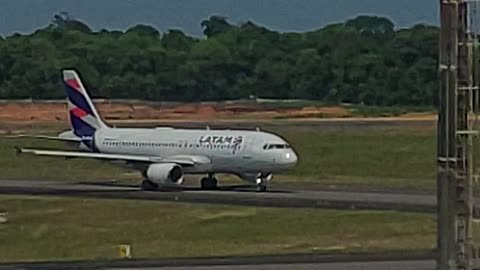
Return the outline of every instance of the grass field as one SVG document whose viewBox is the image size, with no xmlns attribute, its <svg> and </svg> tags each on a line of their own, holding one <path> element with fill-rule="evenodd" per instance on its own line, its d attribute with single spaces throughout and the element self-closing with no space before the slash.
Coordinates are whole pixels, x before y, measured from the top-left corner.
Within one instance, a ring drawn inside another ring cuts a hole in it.
<svg viewBox="0 0 480 270">
<path fill-rule="evenodd" d="M 298 153 L 300 158 L 299 165 L 293 170 L 281 175 L 277 175 L 275 181 L 291 183 L 312 183 L 328 186 L 357 186 L 368 187 L 417 189 L 428 190 L 434 189 L 435 183 L 435 153 L 436 145 L 434 127 L 372 127 L 364 128 L 348 127 L 339 129 L 331 128 L 325 129 L 309 127 L 282 126 L 268 129 L 286 138 L 293 146 Z M 34 157 L 26 155 L 19 156 L 15 154 L 14 146 L 18 145 L 34 147 L 51 148 L 63 147 L 61 143 L 24 139 L 0 139 L 0 159 L 1 177 L 5 179 L 38 179 L 81 180 L 108 179 L 126 179 L 139 180 L 139 174 L 119 168 L 108 163 L 88 160 L 67 160 L 59 158 Z"/>
<path fill-rule="evenodd" d="M 435 157 L 436 149 L 435 130 L 430 127 L 411 128 L 400 127 L 396 128 L 350 128 L 339 130 L 324 130 L 316 129 L 296 131 L 288 130 L 281 131 L 282 135 L 294 146 L 300 157 L 299 165 L 291 171 L 285 179 L 294 179 L 298 176 L 305 181 L 320 183 L 324 185 L 355 186 L 369 186 L 428 190 L 435 188 Z"/>
<path fill-rule="evenodd" d="M 99 259 L 115 258 L 118 254 L 117 244 L 132 244 L 134 258 L 158 257 L 211 256 L 277 254 L 303 252 L 329 252 L 401 250 L 406 249 L 430 249 L 434 247 L 436 226 L 434 217 L 429 215 L 388 212 L 313 210 L 301 209 L 279 209 L 180 204 L 138 201 L 85 199 L 73 199 L 49 197 L 36 198 L 13 196 L 0 196 L 0 212 L 8 211 L 9 223 L 0 225 L 0 261 Z"/>
</svg>

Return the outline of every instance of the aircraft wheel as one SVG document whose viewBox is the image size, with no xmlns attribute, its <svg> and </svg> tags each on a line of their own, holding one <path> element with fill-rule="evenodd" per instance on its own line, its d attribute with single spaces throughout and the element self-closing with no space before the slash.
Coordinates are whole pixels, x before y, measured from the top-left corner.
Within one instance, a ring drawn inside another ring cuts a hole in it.
<svg viewBox="0 0 480 270">
<path fill-rule="evenodd" d="M 217 189 L 218 183 L 217 179 L 216 178 L 212 178 L 206 177 L 201 179 L 201 188 L 204 190 L 213 190 Z"/>
<path fill-rule="evenodd" d="M 158 184 L 155 183 L 151 181 L 147 180 L 143 180 L 140 187 L 141 187 L 142 190 L 150 191 L 154 191 L 158 189 L 159 188 Z"/>
</svg>

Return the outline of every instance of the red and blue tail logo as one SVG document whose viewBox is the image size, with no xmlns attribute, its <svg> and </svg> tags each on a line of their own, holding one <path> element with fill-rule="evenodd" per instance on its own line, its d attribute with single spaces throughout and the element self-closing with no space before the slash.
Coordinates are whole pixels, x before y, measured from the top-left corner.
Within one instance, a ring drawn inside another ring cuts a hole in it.
<svg viewBox="0 0 480 270">
<path fill-rule="evenodd" d="M 63 70 L 63 79 L 68 102 L 68 108 L 71 127 L 75 135 L 82 139 L 83 142 L 92 149 L 94 149 L 94 139 L 95 131 L 106 126 L 101 120 L 93 104 L 76 71 L 72 70 Z"/>
</svg>

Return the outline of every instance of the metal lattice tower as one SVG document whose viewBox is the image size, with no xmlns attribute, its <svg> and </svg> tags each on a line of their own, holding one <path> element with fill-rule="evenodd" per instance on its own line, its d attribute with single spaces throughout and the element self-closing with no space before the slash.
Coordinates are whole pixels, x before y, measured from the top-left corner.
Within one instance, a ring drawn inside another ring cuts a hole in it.
<svg viewBox="0 0 480 270">
<path fill-rule="evenodd" d="M 480 29 L 479 6 L 480 0 L 440 0 L 441 8 L 440 76 L 441 81 L 439 105 L 438 134 L 438 248 L 439 255 L 438 262 L 438 270 L 469 269 L 479 268 L 478 259 L 478 253 L 473 240 L 473 184 L 478 179 L 476 158 L 479 146 L 478 141 L 479 130 L 476 126 L 479 106 L 480 61 L 479 45 Z"/>
</svg>

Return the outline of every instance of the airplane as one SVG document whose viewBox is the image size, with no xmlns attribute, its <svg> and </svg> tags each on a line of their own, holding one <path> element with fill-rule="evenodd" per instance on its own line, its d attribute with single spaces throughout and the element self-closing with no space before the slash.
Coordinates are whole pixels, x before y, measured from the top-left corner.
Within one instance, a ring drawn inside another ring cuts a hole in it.
<svg viewBox="0 0 480 270">
<path fill-rule="evenodd" d="M 201 178 L 201 189 L 210 190 L 217 189 L 218 181 L 215 175 L 221 173 L 235 175 L 246 181 L 254 184 L 258 192 L 267 192 L 267 185 L 272 179 L 273 173 L 280 172 L 294 167 L 298 160 L 297 155 L 290 145 L 283 139 L 276 135 L 262 131 L 191 129 L 177 129 L 168 127 L 146 128 L 113 128 L 103 122 L 77 72 L 73 69 L 62 70 L 63 82 L 67 97 L 69 120 L 71 130 L 62 133 L 57 136 L 40 136 L 26 135 L 22 137 L 32 137 L 40 139 L 55 140 L 78 144 L 80 151 L 70 151 L 17 148 L 18 153 L 32 154 L 39 156 L 48 156 L 70 158 L 84 158 L 110 161 L 142 171 L 143 180 L 140 186 L 143 190 L 153 191 L 162 188 L 176 188 L 182 184 L 185 174 L 203 174 L 208 176 Z"/>
</svg>

